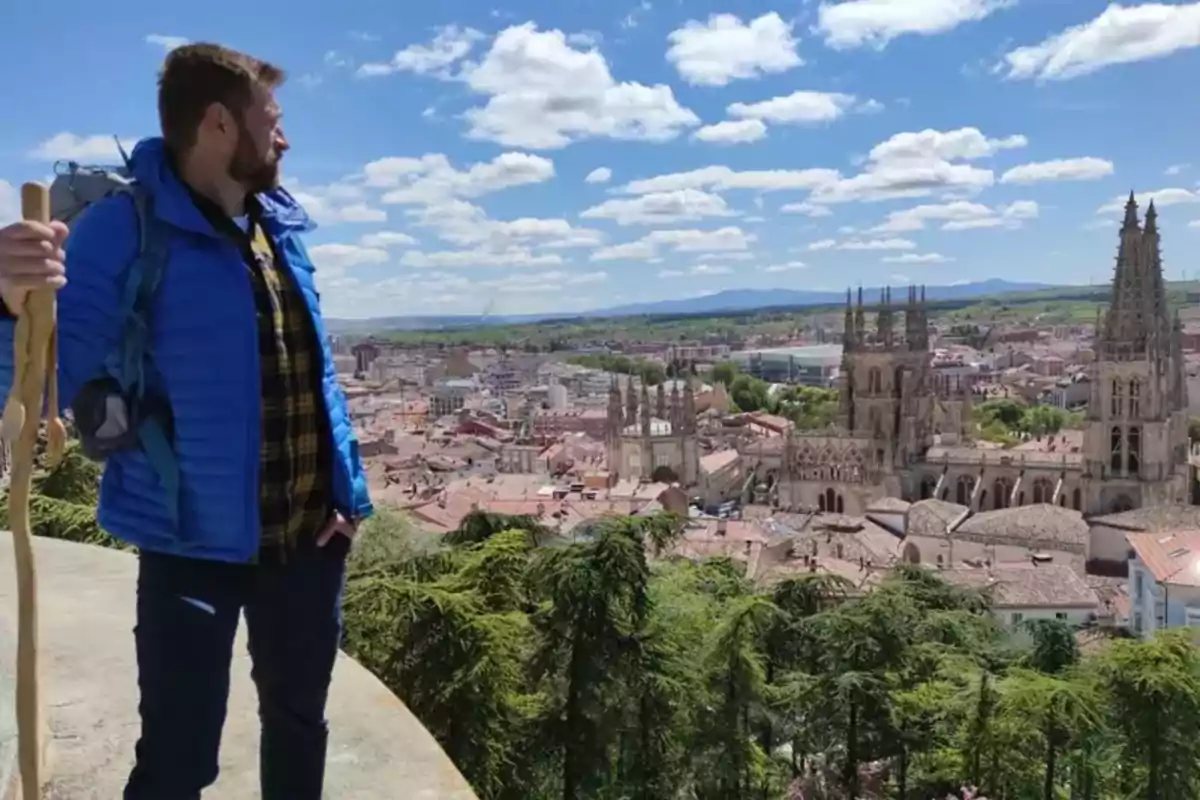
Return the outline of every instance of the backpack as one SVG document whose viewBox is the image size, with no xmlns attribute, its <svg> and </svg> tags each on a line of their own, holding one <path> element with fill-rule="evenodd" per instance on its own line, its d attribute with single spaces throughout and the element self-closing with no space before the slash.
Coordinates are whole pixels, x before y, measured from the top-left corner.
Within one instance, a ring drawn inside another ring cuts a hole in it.
<svg viewBox="0 0 1200 800">
<path fill-rule="evenodd" d="M 180 480 L 178 463 L 173 447 L 173 419 L 167 399 L 151 389 L 148 373 L 153 371 L 151 344 L 149 338 L 153 305 L 167 261 L 167 227 L 153 214 L 153 198 L 148 190 L 132 178 L 128 156 L 117 142 L 125 165 L 121 167 L 85 166 L 72 162 L 56 164 L 50 194 L 52 218 L 70 226 L 90 205 L 116 194 L 129 194 L 136 210 L 140 241 L 137 255 L 126 269 L 121 300 L 122 329 L 116 348 L 105 357 L 102 375 L 84 384 L 70 405 L 85 456 L 101 463 L 110 455 L 127 450 L 142 450 L 159 478 L 167 497 L 167 511 L 177 527 Z"/>
</svg>

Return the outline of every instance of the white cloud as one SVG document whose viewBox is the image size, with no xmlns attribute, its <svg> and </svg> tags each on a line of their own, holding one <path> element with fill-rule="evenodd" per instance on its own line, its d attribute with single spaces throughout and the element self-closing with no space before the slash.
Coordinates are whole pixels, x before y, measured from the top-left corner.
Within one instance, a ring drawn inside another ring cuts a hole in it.
<svg viewBox="0 0 1200 800">
<path fill-rule="evenodd" d="M 867 163 L 862 173 L 816 187 L 808 200 L 818 204 L 858 201 L 867 201 L 924 196 L 937 192 L 977 192 L 994 184 L 994 176 L 991 170 L 955 162 L 985 158 L 1003 150 L 1024 147 L 1028 140 L 1020 134 L 999 139 L 989 138 L 973 127 L 943 132 L 934 129 L 896 134 L 873 148 L 867 156 Z"/>
<path fill-rule="evenodd" d="M 779 273 L 806 269 L 807 265 L 801 261 L 793 261 L 784 263 L 765 266 L 760 270 L 767 273 Z"/>
<path fill-rule="evenodd" d="M 1135 199 L 1140 206 L 1145 207 L 1149 202 L 1153 201 L 1157 209 L 1175 205 L 1188 204 L 1200 202 L 1200 192 L 1181 188 L 1165 188 L 1153 191 L 1135 193 Z M 1097 210 L 1098 214 L 1122 212 L 1128 200 L 1128 194 L 1115 197 Z"/>
<path fill-rule="evenodd" d="M 822 3 L 819 8 L 816 30 L 824 35 L 826 45 L 836 49 L 846 49 L 867 46 L 883 48 L 893 39 L 905 35 L 934 35 L 947 32 L 964 23 L 981 20 L 998 10 L 1014 4 L 1015 0 L 847 0 L 839 3 Z"/>
<path fill-rule="evenodd" d="M 948 221 L 942 226 L 942 230 L 949 231 L 958 231 L 978 229 L 999 228 L 1015 229 L 1021 227 L 1024 221 L 1038 217 L 1039 207 L 1035 201 L 1017 201 L 1006 206 L 998 207 L 992 215 L 970 219 L 956 219 Z"/>
<path fill-rule="evenodd" d="M 734 270 L 730 267 L 725 265 L 716 265 L 701 264 L 693 266 L 690 270 L 690 274 L 694 276 L 711 276 L 732 274 Z"/>
<path fill-rule="evenodd" d="M 705 142 L 724 144 L 735 144 L 756 142 L 766 137 L 767 127 L 762 121 L 755 119 L 729 120 L 702 127 L 692 134 L 693 138 Z"/>
<path fill-rule="evenodd" d="M 368 264 L 381 264 L 389 261 L 389 254 L 385 249 L 352 244 L 331 243 L 311 246 L 309 252 L 315 266 L 319 269 L 339 273 L 351 267 Z"/>
<path fill-rule="evenodd" d="M 1001 183 L 1025 184 L 1048 181 L 1091 180 L 1102 178 L 1112 174 L 1114 169 L 1112 162 L 1103 159 L 1091 157 L 1062 159 L 1024 164 L 1005 171 L 1000 178 Z"/>
<path fill-rule="evenodd" d="M 885 221 L 871 229 L 871 233 L 891 233 L 915 231 L 924 229 L 927 221 L 945 222 L 959 220 L 973 220 L 992 216 L 992 209 L 983 204 L 965 201 L 954 201 L 946 204 L 926 204 L 891 212 Z"/>
<path fill-rule="evenodd" d="M 734 80 L 748 79 L 789 70 L 804 63 L 796 51 L 797 43 L 792 32 L 792 25 L 786 22 L 774 11 L 754 19 L 747 24 L 733 14 L 713 14 L 706 23 L 689 21 L 668 35 L 670 46 L 666 54 L 667 61 L 674 65 L 683 79 L 692 85 L 723 86 Z"/>
<path fill-rule="evenodd" d="M 145 37 L 144 41 L 148 44 L 160 47 L 167 52 L 189 43 L 189 39 L 179 36 L 159 34 L 150 34 Z"/>
<path fill-rule="evenodd" d="M 1174 164 L 1169 166 L 1164 170 L 1164 174 L 1168 176 L 1174 176 L 1180 174 L 1190 168 L 1190 163 L 1181 163 L 1179 164 Z"/>
<path fill-rule="evenodd" d="M 374 77 L 399 72 L 408 72 L 450 77 L 449 68 L 463 60 L 471 51 L 476 43 L 484 38 L 483 33 L 471 28 L 462 28 L 452 24 L 438 29 L 433 39 L 427 44 L 414 44 L 396 52 L 390 62 L 365 63 L 358 68 L 359 77 Z"/>
<path fill-rule="evenodd" d="M 752 103 L 735 102 L 727 107 L 727 113 L 731 116 L 746 119 L 759 120 L 776 124 L 807 124 L 833 121 L 856 109 L 873 110 L 879 106 L 873 100 L 860 104 L 855 96 L 850 94 L 800 90 L 790 94 Z"/>
<path fill-rule="evenodd" d="M 341 223 L 381 223 L 387 221 L 387 212 L 370 204 L 374 200 L 359 185 L 347 182 L 337 182 L 326 185 L 309 185 L 291 181 L 285 184 L 287 189 L 313 219 L 320 225 L 333 225 Z"/>
<path fill-rule="evenodd" d="M 894 256 L 886 256 L 881 260 L 885 263 L 918 264 L 946 263 L 953 260 L 933 251 L 928 253 L 906 253 Z"/>
<path fill-rule="evenodd" d="M 665 224 L 714 217 L 732 216 L 734 212 L 729 209 L 724 199 L 718 195 L 694 189 L 683 189 L 675 191 L 648 194 L 630 198 L 611 199 L 581 212 L 580 217 L 586 219 L 610 219 L 621 225 L 644 225 Z"/>
<path fill-rule="evenodd" d="M 538 273 L 516 273 L 502 278 L 475 282 L 475 286 L 503 293 L 557 292 L 566 287 L 594 284 L 606 281 L 608 277 L 607 273 L 602 271 L 583 273 L 575 273 L 563 271 L 549 271 Z"/>
<path fill-rule="evenodd" d="M 613 174 L 611 169 L 607 167 L 600 167 L 591 171 L 585 178 L 585 183 L 594 184 L 606 183 L 611 180 Z"/>
<path fill-rule="evenodd" d="M 571 46 L 562 30 L 539 31 L 533 22 L 508 28 L 497 35 L 481 62 L 465 65 L 459 76 L 472 91 L 489 98 L 485 105 L 467 110 L 464 116 L 470 124 L 469 137 L 514 146 L 542 149 L 560 148 L 579 138 L 606 138 L 625 140 L 668 141 L 678 136 L 681 131 L 700 124 L 696 114 L 678 104 L 670 87 L 664 84 L 650 86 L 630 81 L 616 82 L 604 57 L 598 49 L 579 50 Z"/>
<path fill-rule="evenodd" d="M 1188 223 L 1188 228 L 1200 228 L 1200 219 L 1194 220 Z"/>
<path fill-rule="evenodd" d="M 757 237 L 745 233 L 738 227 L 731 226 L 713 230 L 703 230 L 691 229 L 654 231 L 635 241 L 597 249 L 591 256 L 591 261 L 628 260 L 648 261 L 657 258 L 662 248 L 669 248 L 682 253 L 697 253 L 711 251 L 745 251 Z"/>
<path fill-rule="evenodd" d="M 4 226 L 20 218 L 20 200 L 18 190 L 12 184 L 0 179 L 0 226 Z"/>
<path fill-rule="evenodd" d="M 988 157 L 1004 150 L 1026 147 L 1029 141 L 1022 135 L 1013 135 L 998 139 L 985 137 L 978 129 L 968 127 L 945 132 L 932 129 L 896 134 L 872 149 L 868 157 L 871 162 L 888 163 L 939 160 L 973 160 Z"/>
<path fill-rule="evenodd" d="M 1134 7 L 1112 3 L 1093 20 L 1069 28 L 1044 40 L 1036 45 L 1020 47 L 1008 52 L 995 69 L 1014 79 L 1067 80 L 1090 74 L 1109 66 L 1162 58 L 1184 49 L 1200 46 L 1200 3 L 1181 4 L 1145 3 Z"/>
<path fill-rule="evenodd" d="M 995 209 L 979 203 L 959 200 L 941 204 L 928 204 L 891 212 L 885 221 L 871 229 L 868 233 L 877 234 L 905 232 L 924 230 L 926 222 L 940 222 L 942 230 L 949 231 L 1002 227 L 1013 228 L 1020 227 L 1023 221 L 1038 216 L 1038 204 L 1032 201 L 1019 201 Z"/>
<path fill-rule="evenodd" d="M 736 171 L 726 166 L 710 166 L 685 172 L 665 174 L 651 178 L 634 181 L 622 187 L 621 191 L 631 194 L 641 194 L 691 188 L 718 191 L 741 189 L 762 191 L 809 190 L 838 179 L 840 174 L 835 170 L 825 169 Z"/>
<path fill-rule="evenodd" d="M 674 269 L 662 269 L 657 273 L 657 277 L 662 278 L 674 278 L 687 276 L 696 277 L 706 277 L 733 274 L 732 268 L 722 265 L 697 264 L 686 270 Z"/>
<path fill-rule="evenodd" d="M 367 186 L 389 189 L 382 202 L 396 204 L 427 203 L 450 197 L 476 197 L 514 187 L 545 182 L 555 177 L 554 161 L 538 156 L 524 153 L 510 152 L 498 155 L 490 161 L 473 164 L 464 171 L 456 170 L 444 154 L 427 154 L 419 158 L 389 157 L 370 162 L 363 168 Z"/>
<path fill-rule="evenodd" d="M 360 239 L 360 246 L 371 248 L 385 248 L 399 246 L 415 246 L 419 243 L 415 238 L 402 232 L 384 231 L 363 235 Z"/>
<path fill-rule="evenodd" d="M 927 130 L 898 133 L 871 149 L 861 173 L 846 178 L 836 169 L 766 170 L 736 171 L 726 166 L 712 166 L 632 181 L 618 190 L 631 195 L 691 188 L 718 192 L 737 189 L 748 189 L 758 191 L 809 190 L 807 203 L 812 206 L 945 194 L 972 194 L 993 185 L 996 178 L 991 170 L 960 162 L 982 159 L 1005 150 L 1024 147 L 1028 142 L 1022 134 L 990 139 L 974 127 L 949 131 Z"/>
<path fill-rule="evenodd" d="M 522 218 L 504 221 L 490 219 L 482 208 L 462 200 L 451 200 L 409 209 L 407 213 L 418 226 L 432 229 L 443 240 L 458 246 L 473 247 L 497 253 L 505 253 L 517 248 L 526 248 L 534 244 L 547 248 L 560 249 L 597 246 L 603 242 L 604 236 L 600 231 L 573 227 L 566 219 Z"/>
<path fill-rule="evenodd" d="M 432 252 L 408 251 L 400 259 L 400 265 L 418 268 L 511 267 L 557 266 L 564 262 L 558 254 L 537 254 L 528 248 L 515 246 L 502 250 L 492 250 L 480 248 L 462 251 L 438 251 Z"/>
<path fill-rule="evenodd" d="M 898 238 L 888 238 L 886 239 L 855 239 L 840 242 L 832 239 L 819 240 L 808 245 L 808 249 L 812 251 L 828 250 L 832 249 L 850 251 L 901 250 L 907 250 L 915 248 L 916 244 L 910 240 Z"/>
<path fill-rule="evenodd" d="M 813 204 L 808 202 L 787 203 L 779 209 L 781 213 L 794 214 L 799 214 L 814 218 L 831 216 L 833 212 L 828 207 Z"/>
<path fill-rule="evenodd" d="M 86 164 L 106 163 L 121 164 L 121 157 L 115 138 L 110 135 L 81 136 L 63 131 L 40 143 L 28 154 L 30 158 L 42 161 L 74 161 Z M 134 138 L 122 138 L 121 144 L 129 153 L 138 140 Z"/>
<path fill-rule="evenodd" d="M 698 254 L 698 260 L 703 261 L 721 260 L 732 261 L 744 261 L 753 259 L 755 256 L 751 253 L 734 251 L 732 252 L 706 253 Z"/>
</svg>

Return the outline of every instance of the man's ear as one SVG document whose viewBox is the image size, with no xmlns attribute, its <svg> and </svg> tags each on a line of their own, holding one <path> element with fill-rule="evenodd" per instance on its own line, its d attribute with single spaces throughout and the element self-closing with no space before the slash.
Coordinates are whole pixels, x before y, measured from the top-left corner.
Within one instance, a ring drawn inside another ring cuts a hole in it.
<svg viewBox="0 0 1200 800">
<path fill-rule="evenodd" d="M 232 115 L 222 103 L 212 103 L 206 109 L 200 124 L 200 129 L 211 134 L 225 134 L 232 129 L 234 122 Z"/>
</svg>

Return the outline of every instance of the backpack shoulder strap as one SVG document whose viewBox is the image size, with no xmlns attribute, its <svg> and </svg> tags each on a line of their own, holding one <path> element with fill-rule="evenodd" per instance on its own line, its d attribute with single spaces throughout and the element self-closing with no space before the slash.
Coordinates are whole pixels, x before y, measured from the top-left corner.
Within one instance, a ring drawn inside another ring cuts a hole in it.
<svg viewBox="0 0 1200 800">
<path fill-rule="evenodd" d="M 147 380 L 146 371 L 152 364 L 151 328 L 155 301 L 168 260 L 168 230 L 154 213 L 152 194 L 139 184 L 133 182 L 127 190 L 135 207 L 139 241 L 137 254 L 127 268 L 122 296 L 121 318 L 123 323 L 117 346 L 106 362 L 106 370 L 118 383 L 129 401 L 144 408 Z M 137 433 L 143 452 L 161 481 L 165 493 L 168 513 L 178 529 L 181 480 L 178 460 L 163 420 L 152 414 L 139 414 Z"/>
<path fill-rule="evenodd" d="M 116 349 L 110 356 L 106 364 L 107 371 L 120 385 L 123 391 L 133 393 L 140 399 L 145 387 L 144 363 L 150 350 L 150 326 L 154 302 L 168 258 L 166 229 L 154 214 L 152 195 L 137 183 L 121 191 L 130 195 L 135 211 L 138 230 L 138 252 L 126 269 L 121 299 L 120 317 L 122 328 Z"/>
</svg>

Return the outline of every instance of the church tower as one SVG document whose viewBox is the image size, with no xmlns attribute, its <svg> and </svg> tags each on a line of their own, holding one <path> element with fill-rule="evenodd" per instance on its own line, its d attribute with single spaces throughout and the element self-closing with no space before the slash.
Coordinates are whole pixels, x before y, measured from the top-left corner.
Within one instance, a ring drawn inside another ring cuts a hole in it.
<svg viewBox="0 0 1200 800">
<path fill-rule="evenodd" d="M 1144 227 L 1139 222 L 1136 202 L 1131 191 L 1120 233 L 1110 304 L 1097 329 L 1095 345 L 1096 359 L 1090 371 L 1091 391 L 1084 445 L 1085 457 L 1084 472 L 1085 510 L 1092 514 L 1111 513 L 1140 507 L 1187 501 L 1188 474 L 1186 420 L 1187 398 L 1180 325 L 1167 308 L 1156 214 L 1152 201 L 1147 208 Z"/>
<path fill-rule="evenodd" d="M 619 474 L 621 459 L 621 438 L 625 423 L 623 412 L 623 405 L 621 392 L 618 379 L 614 376 L 611 383 L 607 409 L 606 430 L 606 440 L 607 462 L 609 470 Z"/>
<path fill-rule="evenodd" d="M 905 307 L 903 333 L 897 330 L 897 306 L 893 305 L 890 286 L 881 290 L 874 331 L 868 330 L 860 287 L 857 305 L 852 311 L 847 293 L 840 401 L 842 427 L 851 435 L 869 440 L 875 466 L 889 473 L 902 471 L 921 457 L 932 443 L 932 397 L 929 373 L 930 360 L 927 316 L 923 291 L 910 286 Z"/>
</svg>

